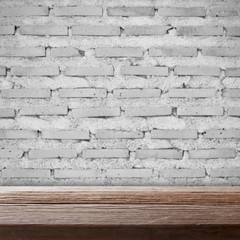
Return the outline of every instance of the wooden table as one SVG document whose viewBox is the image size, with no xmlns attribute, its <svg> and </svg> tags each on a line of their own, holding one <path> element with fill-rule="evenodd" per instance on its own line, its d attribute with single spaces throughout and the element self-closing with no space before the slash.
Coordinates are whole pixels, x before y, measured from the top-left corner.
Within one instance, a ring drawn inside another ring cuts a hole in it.
<svg viewBox="0 0 240 240">
<path fill-rule="evenodd" d="M 240 239 L 240 187 L 11 187 L 5 186 L 0 188 L 0 240 L 48 240 L 52 239 L 63 240 L 67 239 L 102 240 L 131 240 L 148 240 L 159 239 L 190 240 L 200 239 L 219 240 Z"/>
</svg>

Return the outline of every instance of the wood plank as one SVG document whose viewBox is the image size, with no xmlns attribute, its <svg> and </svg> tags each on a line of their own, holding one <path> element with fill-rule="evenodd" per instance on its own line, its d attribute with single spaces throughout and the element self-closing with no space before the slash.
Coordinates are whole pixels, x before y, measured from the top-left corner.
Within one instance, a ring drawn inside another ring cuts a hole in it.
<svg viewBox="0 0 240 240">
<path fill-rule="evenodd" d="M 60 204 L 19 204 L 0 204 L 0 226 L 9 225 L 61 225 L 65 226 L 72 225 L 84 227 L 89 226 L 183 226 L 190 225 L 194 226 L 205 225 L 240 225 L 240 206 L 238 205 L 219 206 L 209 205 L 185 205 L 141 204 L 137 205 L 129 204 Z"/>
<path fill-rule="evenodd" d="M 200 204 L 198 205 L 221 204 L 236 205 L 240 204 L 240 187 L 98 187 L 93 187 L 0 187 L 0 204 L 42 204 L 46 203 L 51 204 L 159 204 L 188 205 L 193 205 Z"/>
</svg>

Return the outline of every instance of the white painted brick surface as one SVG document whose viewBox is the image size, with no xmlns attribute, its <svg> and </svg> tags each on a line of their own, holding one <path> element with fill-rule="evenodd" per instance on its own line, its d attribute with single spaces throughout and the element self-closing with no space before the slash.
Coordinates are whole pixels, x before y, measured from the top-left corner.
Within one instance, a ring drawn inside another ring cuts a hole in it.
<svg viewBox="0 0 240 240">
<path fill-rule="evenodd" d="M 130 17 L 137 16 L 154 16 L 155 14 L 154 8 L 152 7 L 110 7 L 108 8 L 107 9 L 107 15 L 110 16 L 126 16 L 124 17 L 132 16 Z"/>
<path fill-rule="evenodd" d="M 185 35 L 188 36 L 219 36 L 223 35 L 223 27 L 219 26 L 181 26 L 177 27 L 177 34 L 181 36 Z"/>
<path fill-rule="evenodd" d="M 65 69 L 64 75 L 69 76 L 112 76 L 113 74 L 113 67 L 111 66 L 107 66 L 105 67 L 77 67 L 79 68 L 69 67 Z"/>
<path fill-rule="evenodd" d="M 95 169 L 97 170 L 91 169 L 55 169 L 54 173 L 54 177 L 58 179 L 59 178 L 65 179 L 68 178 L 96 178 L 100 177 L 101 173 L 101 170 Z"/>
<path fill-rule="evenodd" d="M 239 179 L 240 175 L 240 168 L 218 168 L 214 169 L 211 169 L 210 173 L 210 177 L 217 178 L 222 177 L 220 178 L 231 177 L 238 177 Z"/>
<path fill-rule="evenodd" d="M 33 6 L 25 6 L 21 7 L 6 7 L 0 8 L 0 16 L 3 17 L 3 16 L 6 17 L 25 16 L 46 16 L 49 14 L 49 10 L 48 7 L 42 6 L 43 7 Z"/>
<path fill-rule="evenodd" d="M 143 117 L 160 116 L 167 116 L 172 114 L 172 108 L 170 107 L 141 107 L 137 108 L 131 107 L 127 107 L 129 108 L 125 108 L 125 115 L 129 117 Z"/>
<path fill-rule="evenodd" d="M 81 5 L 79 6 L 65 6 L 57 7 L 59 6 L 54 7 L 54 14 L 57 16 L 102 16 L 102 8 L 97 6 L 93 6 Z"/>
<path fill-rule="evenodd" d="M 145 76 L 149 75 L 166 76 L 168 75 L 168 68 L 166 67 L 154 67 L 136 66 L 130 66 L 126 67 L 122 67 L 121 69 L 121 73 L 124 75 L 145 75 Z"/>
<path fill-rule="evenodd" d="M 224 158 L 235 158 L 236 156 L 236 151 L 233 149 L 205 149 L 201 150 L 201 149 L 199 150 L 190 150 L 189 153 L 189 158 L 192 159 L 207 159 Z"/>
<path fill-rule="evenodd" d="M 65 106 L 37 106 L 35 107 L 22 107 L 20 110 L 20 115 L 28 116 L 32 116 L 49 115 L 67 115 L 68 111 L 68 108 Z"/>
<path fill-rule="evenodd" d="M 171 29 L 171 26 L 159 25 L 154 25 L 156 26 L 147 25 L 143 26 L 139 25 L 141 26 L 125 26 L 124 28 L 124 32 L 126 35 L 133 36 L 140 36 L 159 35 L 163 35 L 167 34 L 168 30 Z"/>
<path fill-rule="evenodd" d="M 121 47 L 123 48 L 115 47 L 111 47 L 113 48 L 107 47 L 103 47 L 99 48 L 96 48 L 95 53 L 97 58 L 98 57 L 113 57 L 111 58 L 118 57 L 136 57 L 141 58 L 143 55 L 143 50 L 142 48 L 134 47 Z"/>
<path fill-rule="evenodd" d="M 224 96 L 230 98 L 240 98 L 240 89 L 225 89 L 224 92 Z"/>
<path fill-rule="evenodd" d="M 177 115 L 180 116 L 219 116 L 223 115 L 223 108 L 221 107 L 182 107 L 177 109 Z"/>
<path fill-rule="evenodd" d="M 86 159 L 93 158 L 128 158 L 129 156 L 129 150 L 125 149 L 87 149 L 82 151 L 82 157 Z"/>
<path fill-rule="evenodd" d="M 216 92 L 216 90 L 214 89 L 169 89 L 169 97 L 172 98 L 210 98 L 215 96 Z"/>
<path fill-rule="evenodd" d="M 11 70 L 11 75 L 22 76 L 55 76 L 59 75 L 59 68 L 57 67 L 12 67 Z"/>
<path fill-rule="evenodd" d="M 198 66 L 200 67 L 190 66 L 176 66 L 174 69 L 174 73 L 175 75 L 184 76 L 184 75 L 191 76 L 219 76 L 220 74 L 220 68 L 218 67 Z"/>
<path fill-rule="evenodd" d="M 206 16 L 206 11 L 204 8 L 200 7 L 180 7 L 165 7 L 161 8 L 158 8 L 158 12 L 160 16 L 167 16 L 174 17 L 172 16 L 179 17 L 202 17 Z"/>
<path fill-rule="evenodd" d="M 136 153 L 136 158 L 139 159 L 152 159 L 150 158 L 159 159 L 182 159 L 183 155 L 183 153 L 181 150 L 169 149 L 147 149 L 145 150 L 137 150 Z"/>
<path fill-rule="evenodd" d="M 51 94 L 51 93 L 50 89 L 5 89 L 1 91 L 1 96 L 4 98 L 50 98 Z"/>
<path fill-rule="evenodd" d="M 202 54 L 206 56 L 210 56 L 225 57 L 236 57 L 240 56 L 240 48 L 219 48 L 221 47 L 216 48 L 212 47 L 207 47 L 209 48 L 202 48 Z"/>
<path fill-rule="evenodd" d="M 5 159 L 9 158 L 14 159 L 20 159 L 23 155 L 24 151 L 23 153 L 23 150 L 16 150 L 12 149 L 14 150 L 8 149 L 0 149 L 0 159 Z"/>
<path fill-rule="evenodd" d="M 236 139 L 240 138 L 240 129 L 223 129 L 225 130 L 217 129 L 211 129 L 206 131 L 205 138 L 210 139 Z"/>
<path fill-rule="evenodd" d="M 118 36 L 121 34 L 120 27 L 116 26 L 96 26 L 82 25 L 72 26 L 72 33 L 73 35 L 88 36 Z"/>
<path fill-rule="evenodd" d="M 0 47 L 0 57 L 44 57 L 46 56 L 45 52 L 45 48 L 41 47 Z"/>
<path fill-rule="evenodd" d="M 0 35 L 14 35 L 15 31 L 15 26 L 11 25 L 3 25 L 5 26 L 0 26 Z"/>
<path fill-rule="evenodd" d="M 137 131 L 124 131 L 106 130 L 98 130 L 96 133 L 96 138 L 103 139 L 138 139 L 143 138 L 143 132 Z"/>
<path fill-rule="evenodd" d="M 160 176 L 163 176 L 165 178 L 201 178 L 205 177 L 205 170 L 203 169 L 166 169 L 160 173 Z"/>
<path fill-rule="evenodd" d="M 70 47 L 61 47 L 59 48 L 53 48 L 51 51 L 51 56 L 55 58 L 58 57 L 80 57 L 84 55 L 82 51 L 76 48 Z"/>
<path fill-rule="evenodd" d="M 45 139 L 61 139 L 65 140 L 69 139 L 76 140 L 84 139 L 86 140 L 90 139 L 89 132 L 90 131 L 84 130 L 46 130 L 42 131 L 42 138 Z"/>
<path fill-rule="evenodd" d="M 151 133 L 151 138 L 156 139 L 190 139 L 196 139 L 198 136 L 197 130 L 191 129 L 185 129 L 181 130 L 152 130 Z"/>
<path fill-rule="evenodd" d="M 113 93 L 114 97 L 119 98 L 159 98 L 161 94 L 161 90 L 159 89 L 116 89 L 112 91 L 114 92 Z"/>
<path fill-rule="evenodd" d="M 226 76 L 229 77 L 239 77 L 240 75 L 240 67 L 236 67 L 238 68 L 227 68 L 226 71 Z"/>
<path fill-rule="evenodd" d="M 48 169 L 3 169 L 2 172 L 2 177 L 5 178 L 50 178 L 50 170 Z"/>
<path fill-rule="evenodd" d="M 149 49 L 149 55 L 155 57 L 196 57 L 197 55 L 197 48 L 189 47 L 153 47 Z"/>
<path fill-rule="evenodd" d="M 0 130 L 0 139 L 34 139 L 38 137 L 37 132 L 28 130 Z"/>
<path fill-rule="evenodd" d="M 6 72 L 6 67 L 0 66 L 0 76 L 6 76 L 7 70 Z"/>
<path fill-rule="evenodd" d="M 10 108 L 1 108 L 0 111 L 0 118 L 14 118 L 15 116 L 15 110 Z"/>
<path fill-rule="evenodd" d="M 32 159 L 42 159 L 59 158 L 75 158 L 77 157 L 77 153 L 76 150 L 70 149 L 38 149 L 34 149 L 29 151 L 29 158 Z"/>
<path fill-rule="evenodd" d="M 42 36 L 46 35 L 59 36 L 67 36 L 68 34 L 68 28 L 65 26 L 61 26 L 47 25 L 49 26 L 43 25 L 21 25 L 19 29 L 20 34 L 25 35 L 37 35 Z"/>
<path fill-rule="evenodd" d="M 105 98 L 107 96 L 107 92 L 106 89 L 96 89 L 86 88 L 83 88 L 79 89 L 60 89 L 59 93 L 61 98 Z"/>
<path fill-rule="evenodd" d="M 106 171 L 106 176 L 110 178 L 150 178 L 152 175 L 152 169 L 110 169 Z"/>
</svg>

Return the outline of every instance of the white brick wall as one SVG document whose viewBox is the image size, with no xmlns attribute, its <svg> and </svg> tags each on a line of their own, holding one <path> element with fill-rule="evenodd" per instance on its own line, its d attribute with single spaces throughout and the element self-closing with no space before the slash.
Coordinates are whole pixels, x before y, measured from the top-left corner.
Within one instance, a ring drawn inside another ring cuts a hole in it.
<svg viewBox="0 0 240 240">
<path fill-rule="evenodd" d="M 60 2 L 52 0 L 44 1 L 24 0 L 20 1 L 1 1 L 0 6 L 0 185 L 36 184 L 41 185 L 95 185 L 240 185 L 240 37 L 240 5 L 237 1 L 221 0 L 197 1 L 193 0 L 179 1 L 174 0 L 156 1 L 121 0 L 117 1 L 72 1 L 64 0 Z"/>
</svg>

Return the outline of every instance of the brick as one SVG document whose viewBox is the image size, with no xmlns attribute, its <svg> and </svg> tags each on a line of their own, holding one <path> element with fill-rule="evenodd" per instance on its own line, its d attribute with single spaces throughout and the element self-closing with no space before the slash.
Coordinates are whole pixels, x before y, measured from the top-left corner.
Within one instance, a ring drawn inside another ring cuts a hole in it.
<svg viewBox="0 0 240 240">
<path fill-rule="evenodd" d="M 68 111 L 68 107 L 64 106 L 36 106 L 34 107 L 22 107 L 20 110 L 20 115 L 27 116 L 32 116 L 49 115 L 67 115 Z"/>
<path fill-rule="evenodd" d="M 198 135 L 197 130 L 192 129 L 174 130 L 167 130 L 163 129 L 161 130 L 152 130 L 151 133 L 151 138 L 154 139 L 197 139 Z"/>
<path fill-rule="evenodd" d="M 226 71 L 226 76 L 229 77 L 240 77 L 240 67 L 238 68 L 227 68 Z"/>
<path fill-rule="evenodd" d="M 143 49 L 138 47 L 102 47 L 100 48 L 96 48 L 95 51 L 96 57 L 136 57 L 140 58 L 143 57 Z"/>
<path fill-rule="evenodd" d="M 60 158 L 75 158 L 77 157 L 77 153 L 76 150 L 72 149 L 34 149 L 29 151 L 29 158 L 32 159 L 43 159 Z"/>
<path fill-rule="evenodd" d="M 223 35 L 223 27 L 215 26 L 181 26 L 177 27 L 177 35 L 182 36 L 186 35 L 187 36 L 218 36 Z"/>
<path fill-rule="evenodd" d="M 7 71 L 6 67 L 0 66 L 0 76 L 6 76 L 7 75 Z"/>
<path fill-rule="evenodd" d="M 98 130 L 95 135 L 97 139 L 138 139 L 143 138 L 143 132 L 137 131 L 125 131 L 107 130 Z"/>
<path fill-rule="evenodd" d="M 86 118 L 103 117 L 119 117 L 120 115 L 120 108 L 116 107 L 112 107 L 114 108 L 90 108 L 76 109 L 72 109 L 72 116 L 78 118 Z"/>
<path fill-rule="evenodd" d="M 53 66 L 51 67 L 12 67 L 11 70 L 11 75 L 22 76 L 55 76 L 59 75 L 59 67 L 55 67 Z"/>
<path fill-rule="evenodd" d="M 207 130 L 205 135 L 203 136 L 207 139 L 215 139 L 213 138 L 220 139 L 233 139 L 240 138 L 240 129 L 209 129 L 211 130 Z"/>
<path fill-rule="evenodd" d="M 54 172 L 54 178 L 97 178 L 101 176 L 101 170 L 95 169 L 55 169 Z"/>
<path fill-rule="evenodd" d="M 161 94 L 161 90 L 159 89 L 114 89 L 113 92 L 114 97 L 119 98 L 159 98 Z"/>
<path fill-rule="evenodd" d="M 177 108 L 177 115 L 180 116 L 222 116 L 223 114 L 223 108 L 221 107 L 199 107 L 195 106 L 197 107 L 181 107 Z"/>
<path fill-rule="evenodd" d="M 0 17 L 6 17 L 23 16 L 47 16 L 49 15 L 49 11 L 48 7 L 33 6 L 29 6 L 21 7 L 17 6 L 19 7 L 10 7 L 0 8 Z"/>
<path fill-rule="evenodd" d="M 213 88 L 207 89 L 190 89 L 182 88 L 184 89 L 176 88 L 174 89 L 169 89 L 169 93 L 168 94 L 170 98 L 208 98 L 215 97 L 216 91 L 217 90 Z"/>
<path fill-rule="evenodd" d="M 234 158 L 236 157 L 236 153 L 234 149 L 201 149 L 199 150 L 190 150 L 189 153 L 189 158 L 192 159 L 210 159 L 227 158 Z"/>
<path fill-rule="evenodd" d="M 101 7 L 95 6 L 89 6 L 82 5 L 78 6 L 68 6 L 54 7 L 54 12 L 55 16 L 102 16 L 103 11 Z"/>
<path fill-rule="evenodd" d="M 136 150 L 136 153 L 135 158 L 138 159 L 174 159 L 182 159 L 183 155 L 183 151 L 174 149 L 147 149 L 143 150 Z"/>
<path fill-rule="evenodd" d="M 220 68 L 218 67 L 200 66 L 176 66 L 174 69 L 174 75 L 182 76 L 186 75 L 191 76 L 219 76 L 220 74 Z"/>
<path fill-rule="evenodd" d="M 111 178 L 148 178 L 152 177 L 153 171 L 152 169 L 107 169 L 106 172 L 106 177 Z"/>
<path fill-rule="evenodd" d="M 114 71 L 112 66 L 108 66 L 104 67 L 103 66 L 101 67 L 67 67 L 64 73 L 64 75 L 69 76 L 113 76 Z"/>
<path fill-rule="evenodd" d="M 5 26 L 0 26 L 0 35 L 14 35 L 15 33 L 15 26 L 11 25 L 7 25 Z"/>
<path fill-rule="evenodd" d="M 108 8 L 107 9 L 107 15 L 110 16 L 118 16 L 127 17 L 132 16 L 130 17 L 139 16 L 153 16 L 155 15 L 155 11 L 153 7 L 110 7 Z"/>
<path fill-rule="evenodd" d="M 63 139 L 82 140 L 86 140 L 90 139 L 89 132 L 90 131 L 84 130 L 43 130 L 42 133 L 42 138 L 45 139 Z"/>
<path fill-rule="evenodd" d="M 2 177 L 5 178 L 50 178 L 50 169 L 2 169 Z"/>
<path fill-rule="evenodd" d="M 240 107 L 231 107 L 230 109 L 229 107 L 228 114 L 230 116 L 234 116 L 239 117 L 240 115 Z"/>
<path fill-rule="evenodd" d="M 160 177 L 169 178 L 204 178 L 206 174 L 204 169 L 166 169 L 160 173 Z"/>
<path fill-rule="evenodd" d="M 155 67 L 137 66 L 124 66 L 126 67 L 121 67 L 121 71 L 120 69 L 121 74 L 125 75 L 129 75 L 146 76 L 151 75 L 164 76 L 168 76 L 168 68 L 166 67 Z"/>
<path fill-rule="evenodd" d="M 49 98 L 51 97 L 51 93 L 50 89 L 3 89 L 1 92 L 2 97 L 5 98 Z"/>
<path fill-rule="evenodd" d="M 23 150 L 9 149 L 0 149 L 0 158 L 7 158 L 20 159 L 23 155 L 24 151 L 23 153 Z"/>
<path fill-rule="evenodd" d="M 143 117 L 160 116 L 164 116 L 171 115 L 172 113 L 172 108 L 170 107 L 166 107 L 162 106 L 164 107 L 127 107 L 125 110 L 125 115 L 129 117 Z"/>
<path fill-rule="evenodd" d="M 172 27 L 173 26 L 155 25 L 143 25 L 139 26 L 125 26 L 124 29 L 124 33 L 129 36 L 140 36 L 159 35 L 164 35 L 168 33 L 168 29 L 169 31 Z"/>
<path fill-rule="evenodd" d="M 0 50 L 0 56 L 3 57 L 44 57 L 46 56 L 45 49 L 46 48 L 40 47 L 1 47 Z"/>
<path fill-rule="evenodd" d="M 0 139 L 34 139 L 38 137 L 38 135 L 36 131 L 24 130 L 0 130 Z"/>
<path fill-rule="evenodd" d="M 240 37 L 240 27 L 228 27 L 226 28 L 227 34 L 227 36 L 238 37 Z"/>
<path fill-rule="evenodd" d="M 205 17 L 206 15 L 206 11 L 204 8 L 200 7 L 191 7 L 187 8 L 181 7 L 161 7 L 163 8 L 158 8 L 158 14 L 161 16 L 178 17 Z"/>
<path fill-rule="evenodd" d="M 192 57 L 196 57 L 198 54 L 197 48 L 191 47 L 151 47 L 149 50 L 149 56 L 158 57 Z"/>
<path fill-rule="evenodd" d="M 236 57 L 240 56 L 240 48 L 228 48 L 212 47 L 205 47 L 207 48 L 202 48 L 202 54 L 206 56 L 210 56 L 225 57 Z"/>
<path fill-rule="evenodd" d="M 67 26 L 60 26 L 42 25 L 21 25 L 19 29 L 20 34 L 25 35 L 37 35 L 42 36 L 46 35 L 55 36 L 67 36 L 68 34 L 68 30 Z"/>
<path fill-rule="evenodd" d="M 236 16 L 238 15 L 238 11 L 236 9 L 236 11 L 233 9 L 229 9 L 225 7 L 212 7 L 210 10 L 211 16 L 214 17 L 225 17 Z"/>
<path fill-rule="evenodd" d="M 102 89 L 86 88 L 82 88 L 80 89 L 61 89 L 59 90 L 59 94 L 61 98 L 106 98 L 107 94 L 107 90 L 106 89 Z"/>
<path fill-rule="evenodd" d="M 240 98 L 240 88 L 236 89 L 232 88 L 233 89 L 225 89 L 223 93 L 224 97 L 233 98 Z"/>
<path fill-rule="evenodd" d="M 90 36 L 120 36 L 121 33 L 120 28 L 119 26 L 96 26 L 84 25 L 80 25 L 78 26 L 73 26 L 72 29 L 72 35 Z"/>
<path fill-rule="evenodd" d="M 0 108 L 0 118 L 14 118 L 15 116 L 15 110 L 10 108 Z"/>
<path fill-rule="evenodd" d="M 211 169 L 210 173 L 210 177 L 215 178 L 222 177 L 226 178 L 224 177 L 238 177 L 239 179 L 240 175 L 240 168 L 217 168 L 215 169 Z"/>
<path fill-rule="evenodd" d="M 85 52 L 76 48 L 70 47 L 58 47 L 60 48 L 55 48 L 51 49 L 51 56 L 55 58 L 62 57 L 83 57 L 85 53 L 83 53 Z"/>
<path fill-rule="evenodd" d="M 128 158 L 129 156 L 129 150 L 127 149 L 87 149 L 82 151 L 82 156 L 84 159 L 95 158 Z"/>
</svg>

